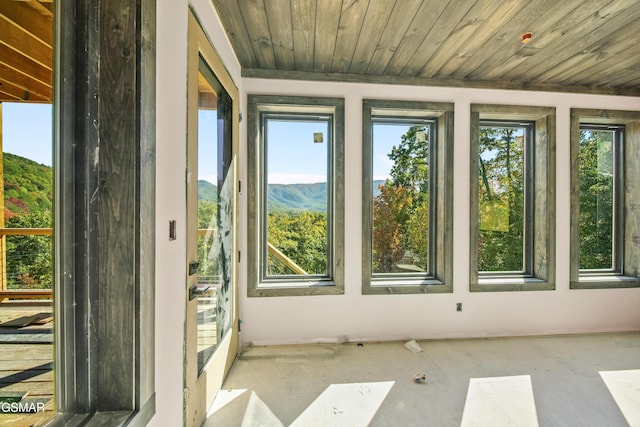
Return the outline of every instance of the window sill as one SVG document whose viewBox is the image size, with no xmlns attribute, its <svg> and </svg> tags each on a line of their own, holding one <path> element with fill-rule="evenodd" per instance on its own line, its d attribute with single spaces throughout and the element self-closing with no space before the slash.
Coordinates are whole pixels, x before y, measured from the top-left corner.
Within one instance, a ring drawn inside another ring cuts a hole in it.
<svg viewBox="0 0 640 427">
<path fill-rule="evenodd" d="M 257 287 L 248 289 L 248 297 L 290 296 L 328 295 L 339 295 L 344 294 L 344 287 L 338 285 L 332 281 L 321 281 L 315 280 L 313 281 L 270 282 L 266 282 L 260 283 Z"/>
<path fill-rule="evenodd" d="M 475 292 L 501 292 L 524 291 L 536 291 L 555 290 L 555 284 L 535 277 L 502 277 L 500 278 L 494 277 L 477 279 L 477 283 L 470 283 L 470 291 Z"/>
<path fill-rule="evenodd" d="M 584 276 L 580 276 L 578 281 L 571 281 L 570 286 L 571 289 L 602 289 L 625 288 L 629 288 L 640 287 L 640 278 L 631 276 L 619 275 L 586 275 Z"/>
<path fill-rule="evenodd" d="M 435 279 L 399 279 L 395 280 L 383 279 L 374 279 L 363 283 L 362 291 L 363 295 L 398 294 L 422 294 L 445 293 L 452 293 L 453 289 L 452 285 L 445 285 L 442 281 Z"/>
</svg>

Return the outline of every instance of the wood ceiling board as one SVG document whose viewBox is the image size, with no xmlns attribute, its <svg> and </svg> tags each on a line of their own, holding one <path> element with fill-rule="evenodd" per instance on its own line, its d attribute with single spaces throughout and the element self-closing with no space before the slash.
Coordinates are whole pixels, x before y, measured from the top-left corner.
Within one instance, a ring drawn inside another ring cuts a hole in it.
<svg viewBox="0 0 640 427">
<path fill-rule="evenodd" d="M 386 27 L 390 18 L 395 2 L 394 0 L 387 2 L 371 2 L 368 7 L 357 44 L 354 53 L 349 71 L 353 73 L 365 73 L 370 65 L 371 61 L 382 35 L 381 29 Z"/>
<path fill-rule="evenodd" d="M 313 70 L 319 72 L 327 72 L 331 71 L 338 32 L 339 25 L 342 6 L 342 0 L 324 0 L 316 3 L 316 16 L 321 17 L 320 19 L 316 19 L 314 39 L 323 41 L 320 43 L 314 43 L 314 51 Z"/>
<path fill-rule="evenodd" d="M 292 0 L 291 8 L 294 45 L 294 53 L 296 66 L 296 70 L 307 71 L 312 71 L 314 66 L 315 46 L 315 25 L 317 17 L 316 14 L 316 0 Z"/>
<path fill-rule="evenodd" d="M 291 17 L 290 0 L 268 0 L 270 7 L 266 8 L 266 12 L 272 40 L 272 46 L 275 58 L 276 68 L 288 70 L 295 69 L 295 60 Z"/>
<path fill-rule="evenodd" d="M 514 78 L 510 73 L 519 72 L 513 70 L 523 70 L 529 74 L 521 78 L 527 81 L 541 81 L 531 79 L 531 69 L 542 62 L 548 63 L 552 60 L 554 49 L 554 44 L 563 38 L 572 22 L 581 22 L 591 14 L 581 8 L 574 8 L 561 17 L 559 13 L 549 14 L 542 14 L 550 20 L 557 19 L 552 26 L 548 27 L 546 31 L 542 29 L 531 29 L 533 37 L 529 43 L 523 43 L 517 39 L 511 43 L 519 47 L 511 57 L 504 55 L 495 56 L 491 58 L 491 62 L 486 62 L 463 77 L 471 79 L 482 77 L 487 79 L 523 81 Z M 516 39 L 516 33 L 510 36 Z M 549 65 L 543 65 L 545 71 Z"/>
<path fill-rule="evenodd" d="M 53 26 L 52 19 L 44 16 L 38 13 L 34 13 L 33 9 L 27 5 L 21 2 L 2 0 L 0 3 L 0 15 L 3 16 L 14 24 L 22 29 L 45 44 L 51 49 L 53 45 Z"/>
<path fill-rule="evenodd" d="M 245 24 L 237 2 L 224 0 L 213 0 L 214 4 L 235 52 L 242 66 L 250 68 L 257 66 L 257 61 L 250 40 L 246 36 L 247 32 Z"/>
<path fill-rule="evenodd" d="M 508 70 L 527 60 L 531 55 L 535 54 L 537 43 L 540 39 L 537 35 L 545 33 L 551 29 L 561 27 L 561 23 L 567 13 L 573 13 L 576 6 L 574 2 L 559 2 L 555 0 L 549 1 L 543 1 L 529 2 L 523 9 L 496 32 L 478 49 L 472 58 L 451 74 L 452 77 L 463 79 L 467 78 L 474 79 L 481 78 L 489 80 L 489 73 L 495 74 L 494 78 L 498 79 Z M 520 38 L 523 32 L 531 31 L 534 35 L 534 39 L 525 45 Z M 532 21 L 530 17 L 536 17 Z"/>
<path fill-rule="evenodd" d="M 640 86 L 620 83 L 635 81 L 634 74 L 640 72 L 640 62 L 634 44 L 640 45 L 640 31 L 621 32 L 625 26 L 637 27 L 640 17 L 640 0 L 503 0 L 341 0 L 288 0 L 292 17 L 274 15 L 286 13 L 287 1 L 245 0 L 241 7 L 254 7 L 244 15 L 263 13 L 268 24 L 273 52 L 282 47 L 273 69 L 246 58 L 241 46 L 235 45 L 238 39 L 251 46 L 250 33 L 237 30 L 237 21 L 248 27 L 241 16 L 225 20 L 225 13 L 241 8 L 235 2 L 212 0 L 221 6 L 219 12 L 241 64 L 243 76 L 266 78 L 287 78 L 313 80 L 352 81 L 443 86 L 536 90 L 553 90 L 588 93 L 638 93 Z M 292 28 L 294 64 L 284 56 L 289 46 L 286 33 L 289 24 Z M 527 31 L 533 32 L 533 39 L 525 45 L 519 37 Z M 612 48 L 616 37 L 625 39 Z"/>
<path fill-rule="evenodd" d="M 0 63 L 32 78 L 48 86 L 52 86 L 52 71 L 44 67 L 30 59 L 19 54 L 4 45 L 0 44 Z"/>
<path fill-rule="evenodd" d="M 52 90 L 51 86 L 46 85 L 33 79 L 27 74 L 21 73 L 0 63 L 0 80 L 10 82 L 21 89 L 29 91 L 31 94 L 35 94 L 49 101 L 52 101 Z"/>
<path fill-rule="evenodd" d="M 397 1 L 392 11 L 387 25 L 383 30 L 368 68 L 365 74 L 382 75 L 384 72 L 393 56 L 403 41 L 409 28 L 414 18 L 418 13 L 421 7 L 426 7 L 421 0 L 402 0 L 401 7 Z"/>
<path fill-rule="evenodd" d="M 10 101 L 14 102 L 19 101 L 42 102 L 51 102 L 50 98 L 43 97 L 17 86 L 14 84 L 1 78 L 0 79 L 0 92 L 4 95 L 0 96 L 0 101 Z"/>
<path fill-rule="evenodd" d="M 407 75 L 402 72 L 407 64 L 417 53 L 418 49 L 428 36 L 443 11 L 450 3 L 450 1 L 441 1 L 439 2 L 423 2 L 420 8 L 411 21 L 410 25 L 390 60 L 381 74 L 390 75 Z M 403 8 L 396 4 L 396 8 Z M 462 0 L 466 2 L 469 0 Z"/>
<path fill-rule="evenodd" d="M 48 46 L 38 39 L 33 37 L 21 28 L 16 26 L 4 16 L 0 15 L 0 34 L 4 35 L 0 38 L 0 43 L 35 62 L 50 70 L 52 69 L 53 59 L 52 49 Z"/>
<path fill-rule="evenodd" d="M 343 0 L 339 26 L 335 46 L 334 54 L 331 68 L 333 72 L 348 72 L 354 55 L 354 51 L 361 33 L 362 26 L 369 2 L 369 0 Z"/>
<path fill-rule="evenodd" d="M 471 8 L 451 34 L 440 46 L 435 53 L 418 74 L 422 77 L 430 78 L 436 76 L 441 69 L 453 55 L 458 58 L 464 55 L 458 52 L 464 51 L 475 42 L 496 32 L 500 28 L 514 15 L 527 0 L 505 2 L 478 2 Z"/>
<path fill-rule="evenodd" d="M 624 67 L 623 63 L 636 63 L 640 55 L 640 46 L 634 37 L 640 27 L 640 18 L 632 25 L 626 25 L 621 29 L 596 42 L 562 64 L 538 77 L 553 82 L 564 83 L 571 81 L 582 82 L 586 79 L 592 84 L 597 81 L 605 84 L 610 83 L 609 70 L 609 60 L 618 62 L 618 66 Z M 601 70 L 597 80 L 593 79 L 594 74 Z"/>
<path fill-rule="evenodd" d="M 406 64 L 400 72 L 402 75 L 415 76 L 419 76 L 420 72 L 432 57 L 440 46 L 451 36 L 452 32 L 460 23 L 476 2 L 476 0 L 453 0 L 446 6 L 426 37 L 416 51 L 409 59 Z"/>
<path fill-rule="evenodd" d="M 258 67 L 272 69 L 276 69 L 275 57 L 273 49 L 273 44 L 263 0 L 238 0 L 238 2 L 253 48 L 257 61 Z"/>
<path fill-rule="evenodd" d="M 591 10 L 586 18 L 579 22 L 573 21 L 574 14 L 580 17 L 584 16 L 579 7 L 572 14 L 566 15 L 560 30 L 556 31 L 552 34 L 540 34 L 538 38 L 552 37 L 553 41 L 547 44 L 544 49 L 545 55 L 533 56 L 516 67 L 501 75 L 503 78 L 519 80 L 524 79 L 539 81 L 539 77 L 550 70 L 563 66 L 564 62 L 578 54 L 594 43 L 614 31 L 617 25 L 624 25 L 637 19 L 639 11 L 628 10 L 630 5 L 636 0 L 617 0 L 596 11 Z M 528 44 L 535 48 L 535 39 Z M 494 73 L 488 73 L 490 79 Z"/>
<path fill-rule="evenodd" d="M 41 14 L 45 16 L 49 16 L 52 17 L 53 15 L 53 11 L 52 4 L 50 3 L 46 5 L 45 5 L 40 2 L 36 0 L 15 0 L 18 1 L 23 1 L 26 3 L 35 10 Z"/>
</svg>

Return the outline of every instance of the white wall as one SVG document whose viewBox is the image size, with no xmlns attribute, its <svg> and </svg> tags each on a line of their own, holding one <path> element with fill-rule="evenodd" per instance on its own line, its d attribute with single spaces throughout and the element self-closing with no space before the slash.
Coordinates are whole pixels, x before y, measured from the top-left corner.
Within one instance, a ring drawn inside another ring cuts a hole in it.
<svg viewBox="0 0 640 427">
<path fill-rule="evenodd" d="M 570 108 L 596 108 L 626 110 L 640 110 L 640 98 L 537 92 L 426 87 L 390 86 L 369 84 L 243 79 L 243 110 L 246 110 L 246 94 L 266 94 L 345 97 L 346 106 L 346 184 L 345 295 L 331 296 L 246 298 L 246 271 L 242 272 L 240 288 L 242 329 L 241 339 L 243 343 L 268 344 L 334 341 L 344 336 L 353 341 L 419 338 L 445 338 L 640 330 L 640 289 L 569 290 L 569 209 L 570 199 L 569 142 Z M 362 98 L 455 102 L 454 193 L 454 290 L 453 294 L 385 295 L 361 295 L 361 128 Z M 469 292 L 469 133 L 471 103 L 524 105 L 556 107 L 557 121 L 557 266 L 555 291 L 475 293 Z M 246 159 L 246 121 L 241 130 L 241 159 Z M 245 235 L 247 216 L 241 216 L 241 237 Z M 244 194 L 241 200 L 241 212 L 246 212 L 246 202 Z M 456 312 L 456 303 L 463 303 L 463 312 Z M 246 253 L 246 239 L 242 239 L 242 250 Z M 246 181 L 246 163 L 241 178 Z"/>
<path fill-rule="evenodd" d="M 186 186 L 185 181 L 186 169 L 187 69 L 187 23 L 190 4 L 238 86 L 240 85 L 240 68 L 210 1 L 202 0 L 157 0 L 157 82 L 156 86 L 157 94 L 157 137 L 156 160 L 157 169 L 156 192 L 156 360 L 156 413 L 149 426 L 182 426 L 183 414 L 183 364 L 186 288 Z M 169 220 L 177 220 L 177 240 L 168 241 Z"/>
</svg>

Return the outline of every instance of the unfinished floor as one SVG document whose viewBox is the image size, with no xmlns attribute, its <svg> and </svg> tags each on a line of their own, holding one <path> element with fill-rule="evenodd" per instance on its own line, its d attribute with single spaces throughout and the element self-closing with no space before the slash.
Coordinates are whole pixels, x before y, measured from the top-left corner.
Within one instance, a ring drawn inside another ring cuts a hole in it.
<svg viewBox="0 0 640 427">
<path fill-rule="evenodd" d="M 417 341 L 422 351 L 414 353 L 403 342 L 261 347 L 245 348 L 232 368 L 209 413 L 205 426 L 430 426 L 576 426 L 640 426 L 640 332 L 611 334 L 485 339 Z M 425 382 L 416 382 L 411 378 L 418 373 L 426 374 Z"/>
</svg>

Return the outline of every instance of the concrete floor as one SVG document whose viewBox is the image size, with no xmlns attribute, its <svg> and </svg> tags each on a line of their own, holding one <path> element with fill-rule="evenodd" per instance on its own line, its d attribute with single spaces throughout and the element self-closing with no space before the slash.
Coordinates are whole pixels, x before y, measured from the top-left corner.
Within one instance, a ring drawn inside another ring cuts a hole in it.
<svg viewBox="0 0 640 427">
<path fill-rule="evenodd" d="M 435 426 L 486 425 L 494 427 L 503 425 L 578 426 L 640 426 L 640 333 L 486 339 L 419 341 L 422 352 L 414 353 L 401 342 L 325 345 L 283 346 L 245 348 L 232 368 L 203 426 L 321 426 L 325 425 L 374 426 Z M 417 373 L 426 373 L 426 381 L 418 384 L 411 379 Z"/>
</svg>

